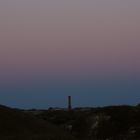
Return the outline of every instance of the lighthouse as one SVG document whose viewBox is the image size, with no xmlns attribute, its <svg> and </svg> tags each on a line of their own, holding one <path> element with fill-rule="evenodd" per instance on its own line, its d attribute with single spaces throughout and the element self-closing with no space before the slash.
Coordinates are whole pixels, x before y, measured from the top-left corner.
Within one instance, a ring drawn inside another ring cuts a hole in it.
<svg viewBox="0 0 140 140">
<path fill-rule="evenodd" d="M 71 96 L 68 96 L 68 110 L 70 111 L 72 109 L 71 100 Z"/>
</svg>

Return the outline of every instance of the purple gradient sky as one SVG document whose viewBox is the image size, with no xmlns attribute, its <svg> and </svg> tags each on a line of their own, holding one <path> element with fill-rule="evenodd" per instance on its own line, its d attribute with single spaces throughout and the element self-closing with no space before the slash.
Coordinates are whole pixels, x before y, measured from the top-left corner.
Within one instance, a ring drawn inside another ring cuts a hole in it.
<svg viewBox="0 0 140 140">
<path fill-rule="evenodd" d="M 53 106 L 65 106 L 54 98 L 58 98 L 58 91 L 60 96 L 64 99 L 67 94 L 72 94 L 77 101 L 75 101 L 77 106 L 82 105 L 97 105 L 120 104 L 134 104 L 138 102 L 140 98 L 138 98 L 140 90 L 139 86 L 140 74 L 140 7 L 140 0 L 67 0 L 1 0 L 0 3 L 0 82 L 1 86 L 0 89 L 1 103 L 19 107 L 29 107 L 34 106 L 38 107 Z M 44 97 L 52 100 L 48 104 L 42 101 Z M 93 86 L 93 82 L 98 87 L 105 90 L 100 91 Z M 104 92 L 103 101 L 100 100 L 101 92 Z M 113 84 L 114 89 L 108 90 L 110 84 Z M 40 99 L 40 105 L 34 101 L 38 98 Z M 104 83 L 108 83 L 108 88 L 104 89 L 104 85 Z M 123 91 L 127 91 L 128 92 L 121 96 Z M 78 101 L 78 96 L 82 96 L 80 101 Z M 75 86 L 79 92 L 75 93 Z M 132 91 L 128 90 L 131 84 Z M 40 89 L 42 89 L 41 93 L 37 93 Z M 83 92 L 89 90 L 88 94 Z M 30 99 L 27 104 L 24 102 Z M 53 104 L 54 100 L 56 100 L 56 104 Z M 119 98 L 115 98 L 117 94 Z M 116 84 L 116 81 L 121 84 Z M 89 85 L 84 87 L 83 85 Z M 58 89 L 57 87 L 62 87 Z"/>
</svg>

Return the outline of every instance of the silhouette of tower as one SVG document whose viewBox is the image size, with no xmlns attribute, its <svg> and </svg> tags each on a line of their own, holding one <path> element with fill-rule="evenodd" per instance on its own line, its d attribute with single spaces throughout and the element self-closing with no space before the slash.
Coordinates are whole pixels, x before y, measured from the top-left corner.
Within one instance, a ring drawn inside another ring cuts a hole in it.
<svg viewBox="0 0 140 140">
<path fill-rule="evenodd" d="M 68 96 L 68 110 L 71 110 L 72 109 L 71 100 L 71 96 Z"/>
</svg>

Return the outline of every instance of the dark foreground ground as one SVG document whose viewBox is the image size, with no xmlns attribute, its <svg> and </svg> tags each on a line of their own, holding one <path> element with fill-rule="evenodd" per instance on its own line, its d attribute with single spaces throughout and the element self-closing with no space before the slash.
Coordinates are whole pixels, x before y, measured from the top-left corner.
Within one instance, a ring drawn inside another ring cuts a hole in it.
<svg viewBox="0 0 140 140">
<path fill-rule="evenodd" d="M 114 106 L 99 108 L 77 108 L 70 111 L 63 109 L 53 109 L 53 108 L 46 110 L 25 110 L 11 109 L 0 105 L 0 140 L 77 140 L 133 140 L 140 140 L 140 105 L 136 106 Z"/>
<path fill-rule="evenodd" d="M 45 121 L 42 119 L 40 119 L 29 113 L 24 113 L 23 111 L 15 109 L 11 109 L 3 106 L 0 106 L 0 140 L 75 140 L 71 135 L 54 125 L 49 123 L 50 122 Z"/>
</svg>

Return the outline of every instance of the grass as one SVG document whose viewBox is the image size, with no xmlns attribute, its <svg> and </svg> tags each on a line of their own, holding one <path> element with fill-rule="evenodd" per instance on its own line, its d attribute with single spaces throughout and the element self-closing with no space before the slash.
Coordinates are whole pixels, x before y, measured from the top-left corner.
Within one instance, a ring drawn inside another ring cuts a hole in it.
<svg viewBox="0 0 140 140">
<path fill-rule="evenodd" d="M 24 113 L 22 111 L 15 109 L 7 108 L 9 107 L 0 106 L 0 140 L 74 140 L 74 138 L 62 130 L 51 124 L 45 121 L 39 119 L 30 114 Z"/>
</svg>

